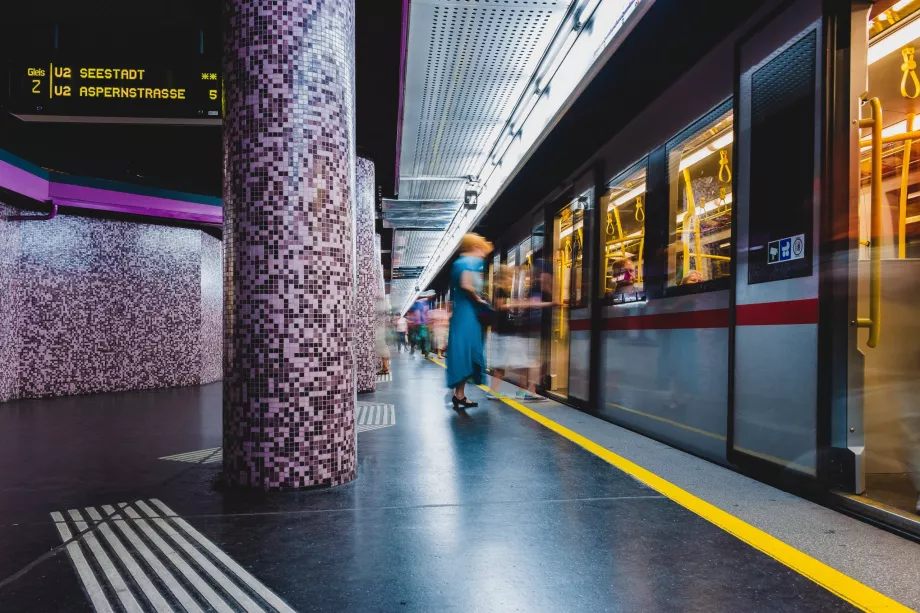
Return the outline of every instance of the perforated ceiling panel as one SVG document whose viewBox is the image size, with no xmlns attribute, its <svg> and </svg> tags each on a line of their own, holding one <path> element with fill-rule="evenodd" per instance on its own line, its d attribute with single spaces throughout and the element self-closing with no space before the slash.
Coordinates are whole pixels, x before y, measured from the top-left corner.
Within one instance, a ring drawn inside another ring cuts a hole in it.
<svg viewBox="0 0 920 613">
<path fill-rule="evenodd" d="M 441 237 L 442 231 L 422 231 L 416 230 L 410 231 L 394 229 L 392 252 L 393 279 L 390 285 L 390 300 L 393 305 L 401 305 L 413 291 L 418 281 L 417 274 L 428 264 L 431 255 Z M 408 274 L 412 278 L 398 278 Z"/>
<path fill-rule="evenodd" d="M 571 0 L 413 0 L 411 6 L 400 164 L 399 199 L 461 199 L 465 184 L 461 177 L 478 175 L 511 112 L 564 16 Z M 443 177 L 439 180 L 412 181 L 413 177 Z"/>
<path fill-rule="evenodd" d="M 567 12 L 572 0 L 411 0 L 410 9 L 398 198 L 406 204 L 390 203 L 384 214 L 388 226 L 416 229 L 394 232 L 393 279 L 390 288 L 392 305 L 400 305 L 415 289 L 417 278 L 397 278 L 397 273 L 412 274 L 412 268 L 427 266 L 442 234 L 418 229 L 446 227 L 461 201 L 468 177 L 479 174 L 510 115 Z"/>
</svg>

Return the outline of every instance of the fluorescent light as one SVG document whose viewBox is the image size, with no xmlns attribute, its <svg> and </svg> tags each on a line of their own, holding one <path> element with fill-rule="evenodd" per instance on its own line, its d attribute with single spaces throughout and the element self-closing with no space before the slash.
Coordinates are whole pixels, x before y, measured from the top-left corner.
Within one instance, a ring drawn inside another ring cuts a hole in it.
<svg viewBox="0 0 920 613">
<path fill-rule="evenodd" d="M 733 142 L 733 131 L 730 130 L 729 132 L 711 143 L 695 151 L 681 160 L 679 167 L 681 171 L 705 159 L 717 151 L 722 149 Z"/>
<path fill-rule="evenodd" d="M 901 0 L 891 7 L 891 10 L 898 12 L 910 4 L 914 0 Z"/>
<path fill-rule="evenodd" d="M 583 227 L 583 222 L 579 222 L 572 226 L 571 226 L 560 233 L 560 239 L 572 234 L 575 229 L 579 229 Z"/>
<path fill-rule="evenodd" d="M 608 206 L 608 210 L 612 210 L 614 207 L 618 207 L 643 194 L 646 190 L 646 183 L 643 183 L 615 200 Z"/>
<path fill-rule="evenodd" d="M 920 37 L 920 19 L 914 18 L 908 23 L 892 29 L 890 33 L 870 44 L 868 52 L 867 61 L 869 66 L 892 53 L 898 51 L 916 39 Z"/>
</svg>

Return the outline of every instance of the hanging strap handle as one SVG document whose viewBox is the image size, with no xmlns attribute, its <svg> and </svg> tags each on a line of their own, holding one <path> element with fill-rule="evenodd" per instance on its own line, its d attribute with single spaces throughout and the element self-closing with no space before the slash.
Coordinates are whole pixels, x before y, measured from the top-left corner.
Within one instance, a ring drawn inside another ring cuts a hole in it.
<svg viewBox="0 0 920 613">
<path fill-rule="evenodd" d="M 637 196 L 636 200 L 635 221 L 642 223 L 645 219 L 645 214 L 643 201 L 642 196 Z"/>
<path fill-rule="evenodd" d="M 720 165 L 718 177 L 720 182 L 725 183 L 729 183 L 732 179 L 732 175 L 728 159 L 728 153 L 726 149 L 722 149 L 720 152 L 720 159 L 719 163 Z"/>
<path fill-rule="evenodd" d="M 901 51 L 903 60 L 901 67 L 902 75 L 900 91 L 902 96 L 909 99 L 914 99 L 920 96 L 920 82 L 916 72 L 917 64 L 914 58 L 915 51 L 915 47 L 906 47 Z M 913 94 L 908 94 L 908 77 L 911 79 Z"/>
</svg>

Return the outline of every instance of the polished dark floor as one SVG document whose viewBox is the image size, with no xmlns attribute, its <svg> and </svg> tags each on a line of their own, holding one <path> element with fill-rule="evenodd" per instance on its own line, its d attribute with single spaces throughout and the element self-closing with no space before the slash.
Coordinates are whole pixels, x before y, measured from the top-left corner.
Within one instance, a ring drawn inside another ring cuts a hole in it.
<svg viewBox="0 0 920 613">
<path fill-rule="evenodd" d="M 396 405 L 396 425 L 358 435 L 359 477 L 354 483 L 331 490 L 262 495 L 223 491 L 216 486 L 220 464 L 181 464 L 157 457 L 220 446 L 220 386 L 18 402 L 0 406 L 0 611 L 93 611 L 49 517 L 50 512 L 158 497 L 297 611 L 852 611 L 852 606 L 510 408 L 484 399 L 477 388 L 468 394 L 483 405 L 459 414 L 447 407 L 443 370 L 424 359 L 395 358 L 393 382 L 380 384 L 377 393 L 360 397 Z"/>
</svg>

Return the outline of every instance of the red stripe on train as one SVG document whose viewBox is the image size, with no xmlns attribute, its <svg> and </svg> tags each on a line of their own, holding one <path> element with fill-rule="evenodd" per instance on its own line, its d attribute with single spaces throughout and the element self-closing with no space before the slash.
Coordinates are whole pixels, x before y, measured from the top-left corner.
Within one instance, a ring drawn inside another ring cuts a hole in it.
<svg viewBox="0 0 920 613">
<path fill-rule="evenodd" d="M 604 320 L 604 330 L 652 330 L 712 328 L 728 328 L 729 309 L 713 309 L 708 310 L 673 313 L 665 313 L 609 318 Z M 737 307 L 736 325 L 743 326 L 818 324 L 818 299 L 803 300 L 744 305 Z M 572 321 L 572 330 L 587 330 L 590 326 L 588 319 Z"/>
<path fill-rule="evenodd" d="M 818 324 L 819 315 L 819 303 L 818 298 L 812 299 L 778 302 L 743 305 L 737 306 L 736 323 L 739 326 Z"/>
</svg>

